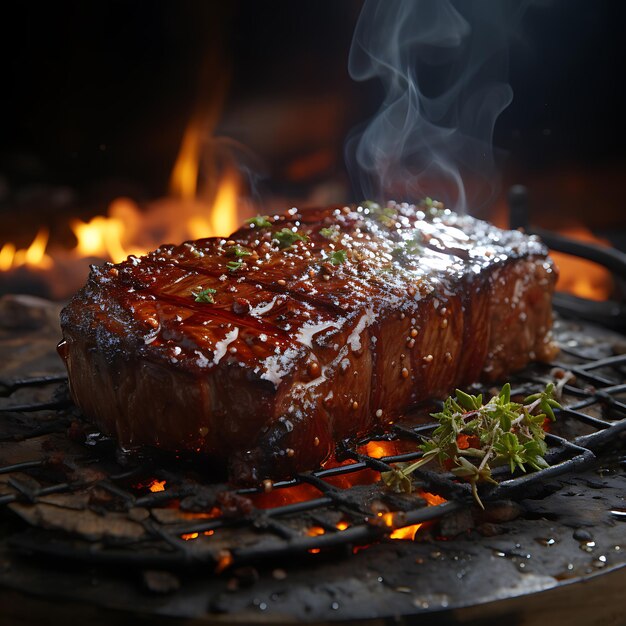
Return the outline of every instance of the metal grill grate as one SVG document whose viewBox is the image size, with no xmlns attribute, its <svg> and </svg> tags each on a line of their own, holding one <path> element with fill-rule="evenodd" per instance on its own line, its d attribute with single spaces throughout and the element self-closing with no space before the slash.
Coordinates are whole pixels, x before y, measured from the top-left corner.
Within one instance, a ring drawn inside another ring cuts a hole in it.
<svg viewBox="0 0 626 626">
<path fill-rule="evenodd" d="M 391 496 L 376 480 L 378 472 L 389 470 L 392 463 L 412 461 L 421 455 L 415 451 L 375 458 L 363 452 L 370 441 L 418 442 L 436 426 L 432 423 L 415 425 L 397 424 L 387 435 L 344 444 L 338 454 L 343 464 L 299 475 L 272 485 L 273 507 L 256 506 L 264 488 L 229 490 L 226 485 L 209 483 L 186 462 L 160 464 L 149 458 L 130 467 L 114 457 L 111 440 L 95 437 L 56 460 L 53 446 L 37 458 L 0 467 L 0 506 L 50 504 L 50 496 L 105 493 L 100 502 L 84 505 L 105 524 L 126 520 L 136 533 L 87 532 L 79 528 L 57 529 L 49 519 L 29 519 L 33 527 L 13 535 L 13 546 L 32 552 L 99 563 L 112 563 L 145 566 L 185 567 L 213 563 L 219 571 L 227 566 L 337 548 L 360 546 L 384 539 L 396 527 L 414 525 L 434 520 L 472 504 L 469 484 L 456 481 L 452 475 L 422 468 L 415 473 L 415 483 L 421 490 L 446 498 L 446 502 L 429 507 L 422 497 Z M 494 472 L 498 485 L 483 487 L 480 496 L 486 502 L 526 495 L 545 484 L 547 480 L 593 463 L 599 450 L 616 443 L 626 426 L 626 355 L 601 357 L 564 345 L 559 363 L 534 365 L 511 379 L 514 395 L 532 393 L 541 388 L 557 368 L 574 373 L 575 382 L 563 385 L 563 410 L 558 412 L 557 431 L 547 434 L 549 449 L 546 459 L 551 467 L 527 474 L 511 475 L 505 467 Z M 51 401 L 10 406 L 0 409 L 0 441 L 26 441 L 37 437 L 64 434 L 72 419 L 72 409 L 63 398 L 62 388 Z M 0 395 L 7 397 L 22 388 L 60 383 L 60 376 L 0 382 Z M 337 482 L 371 471 L 374 483 L 337 486 Z M 166 489 L 152 493 L 145 486 L 152 479 L 166 480 Z M 283 495 L 289 499 L 296 488 L 306 493 L 295 502 L 280 504 Z M 375 508 L 381 503 L 392 512 L 392 523 Z M 65 480 L 58 480 L 59 467 L 72 467 Z M 36 419 L 39 411 L 48 418 Z"/>
</svg>

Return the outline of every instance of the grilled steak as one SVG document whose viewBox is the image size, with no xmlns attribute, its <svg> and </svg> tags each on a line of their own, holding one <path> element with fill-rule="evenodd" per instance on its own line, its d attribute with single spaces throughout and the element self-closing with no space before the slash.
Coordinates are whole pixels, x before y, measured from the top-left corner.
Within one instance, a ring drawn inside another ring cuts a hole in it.
<svg viewBox="0 0 626 626">
<path fill-rule="evenodd" d="M 419 206 L 392 204 L 289 211 L 284 215 L 253 220 L 227 239 L 209 238 L 177 245 L 165 245 L 143 257 L 130 257 L 122 263 L 93 267 L 87 284 L 61 313 L 64 340 L 59 347 L 68 369 L 73 398 L 84 414 L 127 447 L 147 444 L 169 450 L 194 450 L 228 463 L 230 478 L 241 483 L 280 477 L 317 466 L 327 458 L 339 440 L 386 428 L 411 406 L 479 379 L 495 379 L 532 361 L 550 359 L 556 351 L 551 341 L 551 296 L 557 274 L 542 242 L 516 231 L 504 231 L 470 217 L 457 215 L 430 201 Z"/>
</svg>

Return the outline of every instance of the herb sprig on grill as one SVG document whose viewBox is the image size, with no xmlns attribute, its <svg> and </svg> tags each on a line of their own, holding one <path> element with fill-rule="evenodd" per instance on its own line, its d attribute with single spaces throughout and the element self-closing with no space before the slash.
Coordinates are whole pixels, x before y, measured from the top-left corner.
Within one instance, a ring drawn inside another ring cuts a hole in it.
<svg viewBox="0 0 626 626">
<path fill-rule="evenodd" d="M 435 459 L 456 476 L 470 482 L 475 501 L 484 508 L 477 491 L 477 482 L 495 482 L 491 475 L 493 466 L 508 465 L 512 473 L 517 469 L 525 472 L 527 467 L 538 470 L 549 467 L 544 458 L 547 450 L 543 425 L 546 419 L 555 420 L 554 409 L 561 407 L 555 398 L 555 386 L 550 382 L 543 391 L 526 397 L 521 403 L 510 401 L 510 384 L 506 383 L 499 393 L 483 404 L 482 395 L 474 396 L 459 390 L 445 401 L 442 411 L 431 415 L 440 423 L 431 436 L 420 447 L 424 455 L 415 463 L 399 464 L 393 470 L 381 473 L 382 479 L 393 491 L 410 493 L 413 488 L 410 476 L 414 471 Z"/>
</svg>

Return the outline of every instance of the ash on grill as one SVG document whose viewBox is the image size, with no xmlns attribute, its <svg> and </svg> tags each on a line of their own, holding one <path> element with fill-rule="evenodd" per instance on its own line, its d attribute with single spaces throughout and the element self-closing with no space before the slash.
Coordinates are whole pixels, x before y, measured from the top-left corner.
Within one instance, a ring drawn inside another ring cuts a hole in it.
<svg viewBox="0 0 626 626">
<path fill-rule="evenodd" d="M 434 427 L 420 419 L 396 425 L 388 436 L 345 444 L 338 454 L 340 464 L 297 476 L 267 488 L 236 490 L 214 480 L 199 460 L 120 453 L 111 440 L 92 432 L 69 402 L 62 367 L 51 348 L 57 337 L 55 304 L 9 296 L 0 301 L 0 349 L 4 358 L 0 394 L 6 398 L 0 409 L 0 528 L 0 587 L 46 596 L 53 595 L 128 610 L 191 617 L 225 611 L 241 617 L 250 611 L 287 614 L 294 619 L 326 619 L 342 610 L 352 619 L 401 613 L 417 614 L 492 601 L 558 586 L 560 581 L 585 578 L 597 570 L 618 569 L 624 573 L 623 520 L 625 516 L 623 443 L 626 426 L 626 339 L 588 324 L 558 321 L 555 329 L 562 351 L 558 364 L 533 366 L 512 378 L 513 394 L 532 394 L 553 377 L 571 371 L 573 378 L 563 385 L 563 407 L 547 439 L 549 469 L 511 476 L 504 468 L 495 473 L 499 485 L 482 488 L 485 513 L 473 506 L 469 486 L 444 473 L 425 469 L 416 473 L 421 491 L 408 495 L 392 494 L 377 479 L 393 463 L 418 458 L 417 445 Z M 126 580 L 128 576 L 140 579 L 145 589 L 179 598 L 165 609 Z M 84 584 L 85 565 L 97 582 Z M 390 541 L 389 536 L 415 537 L 415 541 Z"/>
</svg>

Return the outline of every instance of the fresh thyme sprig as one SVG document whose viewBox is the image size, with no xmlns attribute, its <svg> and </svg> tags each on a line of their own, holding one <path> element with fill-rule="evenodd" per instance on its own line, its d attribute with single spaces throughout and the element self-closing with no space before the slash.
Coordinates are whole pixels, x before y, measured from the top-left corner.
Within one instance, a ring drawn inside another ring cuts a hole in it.
<svg viewBox="0 0 626 626">
<path fill-rule="evenodd" d="M 512 473 L 517 469 L 525 472 L 527 466 L 537 470 L 549 467 L 543 456 L 548 452 L 543 425 L 546 419 L 555 420 L 554 409 L 561 407 L 555 398 L 555 386 L 550 382 L 542 392 L 528 396 L 520 403 L 510 401 L 510 383 L 506 383 L 499 393 L 483 404 L 482 395 L 474 396 L 456 389 L 456 396 L 447 398 L 441 412 L 431 415 L 440 423 L 431 436 L 420 447 L 424 455 L 415 463 L 399 465 L 392 470 L 381 474 L 382 479 L 393 491 L 410 493 L 413 488 L 410 476 L 417 469 L 435 459 L 455 475 L 470 482 L 475 501 L 484 508 L 477 491 L 477 483 L 481 481 L 495 483 L 491 475 L 492 466 L 508 465 Z"/>
</svg>

